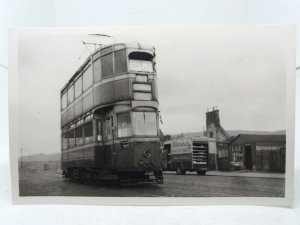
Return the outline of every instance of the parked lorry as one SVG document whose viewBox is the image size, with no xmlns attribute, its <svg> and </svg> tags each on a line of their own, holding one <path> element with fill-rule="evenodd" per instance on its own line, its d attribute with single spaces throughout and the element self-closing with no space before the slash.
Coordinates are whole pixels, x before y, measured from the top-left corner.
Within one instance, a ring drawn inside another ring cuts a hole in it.
<svg viewBox="0 0 300 225">
<path fill-rule="evenodd" d="M 213 156 L 216 152 L 216 141 L 214 138 L 202 137 L 198 137 L 196 138 L 186 138 L 172 139 L 164 142 L 163 156 L 162 163 L 162 167 L 164 171 L 176 171 L 177 175 L 182 175 L 186 173 L 187 170 L 191 172 L 196 171 L 198 175 L 205 175 L 209 167 L 208 162 L 209 164 L 209 155 Z"/>
</svg>

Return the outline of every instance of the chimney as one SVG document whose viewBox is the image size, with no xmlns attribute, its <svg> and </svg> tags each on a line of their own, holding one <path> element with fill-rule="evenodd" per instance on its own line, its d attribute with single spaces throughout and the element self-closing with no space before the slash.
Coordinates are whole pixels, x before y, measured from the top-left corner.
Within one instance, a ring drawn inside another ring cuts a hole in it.
<svg viewBox="0 0 300 225">
<path fill-rule="evenodd" d="M 209 112 L 206 112 L 206 126 L 208 129 L 209 124 L 213 123 L 216 127 L 220 127 L 219 111 L 217 108 L 216 110 L 213 106 L 213 110 Z"/>
</svg>

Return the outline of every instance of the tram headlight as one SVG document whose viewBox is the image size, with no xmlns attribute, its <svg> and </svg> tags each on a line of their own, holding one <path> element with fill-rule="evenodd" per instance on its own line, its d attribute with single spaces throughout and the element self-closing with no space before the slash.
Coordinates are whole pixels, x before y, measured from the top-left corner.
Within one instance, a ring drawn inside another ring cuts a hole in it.
<svg viewBox="0 0 300 225">
<path fill-rule="evenodd" d="M 148 159 L 151 158 L 152 155 L 150 150 L 145 150 L 143 154 L 144 158 Z"/>
</svg>

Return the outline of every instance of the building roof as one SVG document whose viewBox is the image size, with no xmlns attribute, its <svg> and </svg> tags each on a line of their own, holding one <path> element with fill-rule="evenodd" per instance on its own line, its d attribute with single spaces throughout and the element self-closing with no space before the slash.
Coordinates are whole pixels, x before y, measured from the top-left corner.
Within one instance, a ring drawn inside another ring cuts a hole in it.
<svg viewBox="0 0 300 225">
<path fill-rule="evenodd" d="M 232 139 L 231 144 L 241 144 L 245 143 L 262 142 L 277 142 L 286 143 L 286 135 L 265 135 L 247 134 L 239 134 L 234 138 Z"/>
</svg>

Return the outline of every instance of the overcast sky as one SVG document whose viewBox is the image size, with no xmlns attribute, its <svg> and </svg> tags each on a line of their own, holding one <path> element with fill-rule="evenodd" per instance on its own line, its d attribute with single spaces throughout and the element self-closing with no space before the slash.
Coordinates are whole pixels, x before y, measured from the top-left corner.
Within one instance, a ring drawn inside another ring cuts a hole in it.
<svg viewBox="0 0 300 225">
<path fill-rule="evenodd" d="M 281 26 L 226 26 L 222 27 L 214 26 L 201 26 L 203 27 L 169 28 L 162 27 L 154 28 L 128 28 L 116 29 L 104 28 L 87 31 L 87 33 L 99 33 L 113 35 L 117 42 L 138 42 L 155 46 L 157 55 L 157 69 L 159 105 L 163 122 L 161 128 L 164 134 L 172 134 L 186 132 L 202 131 L 205 126 L 205 112 L 214 106 L 218 106 L 222 126 L 226 129 L 253 130 L 273 131 L 286 129 L 286 65 L 291 58 L 288 54 L 292 38 L 289 28 Z M 19 37 L 19 118 L 20 145 L 26 150 L 25 154 L 46 153 L 60 152 L 60 90 L 89 54 L 81 42 L 82 36 L 77 32 L 67 33 L 65 29 L 60 32 L 27 32 Z M 104 44 L 112 40 L 100 39 Z"/>
</svg>

